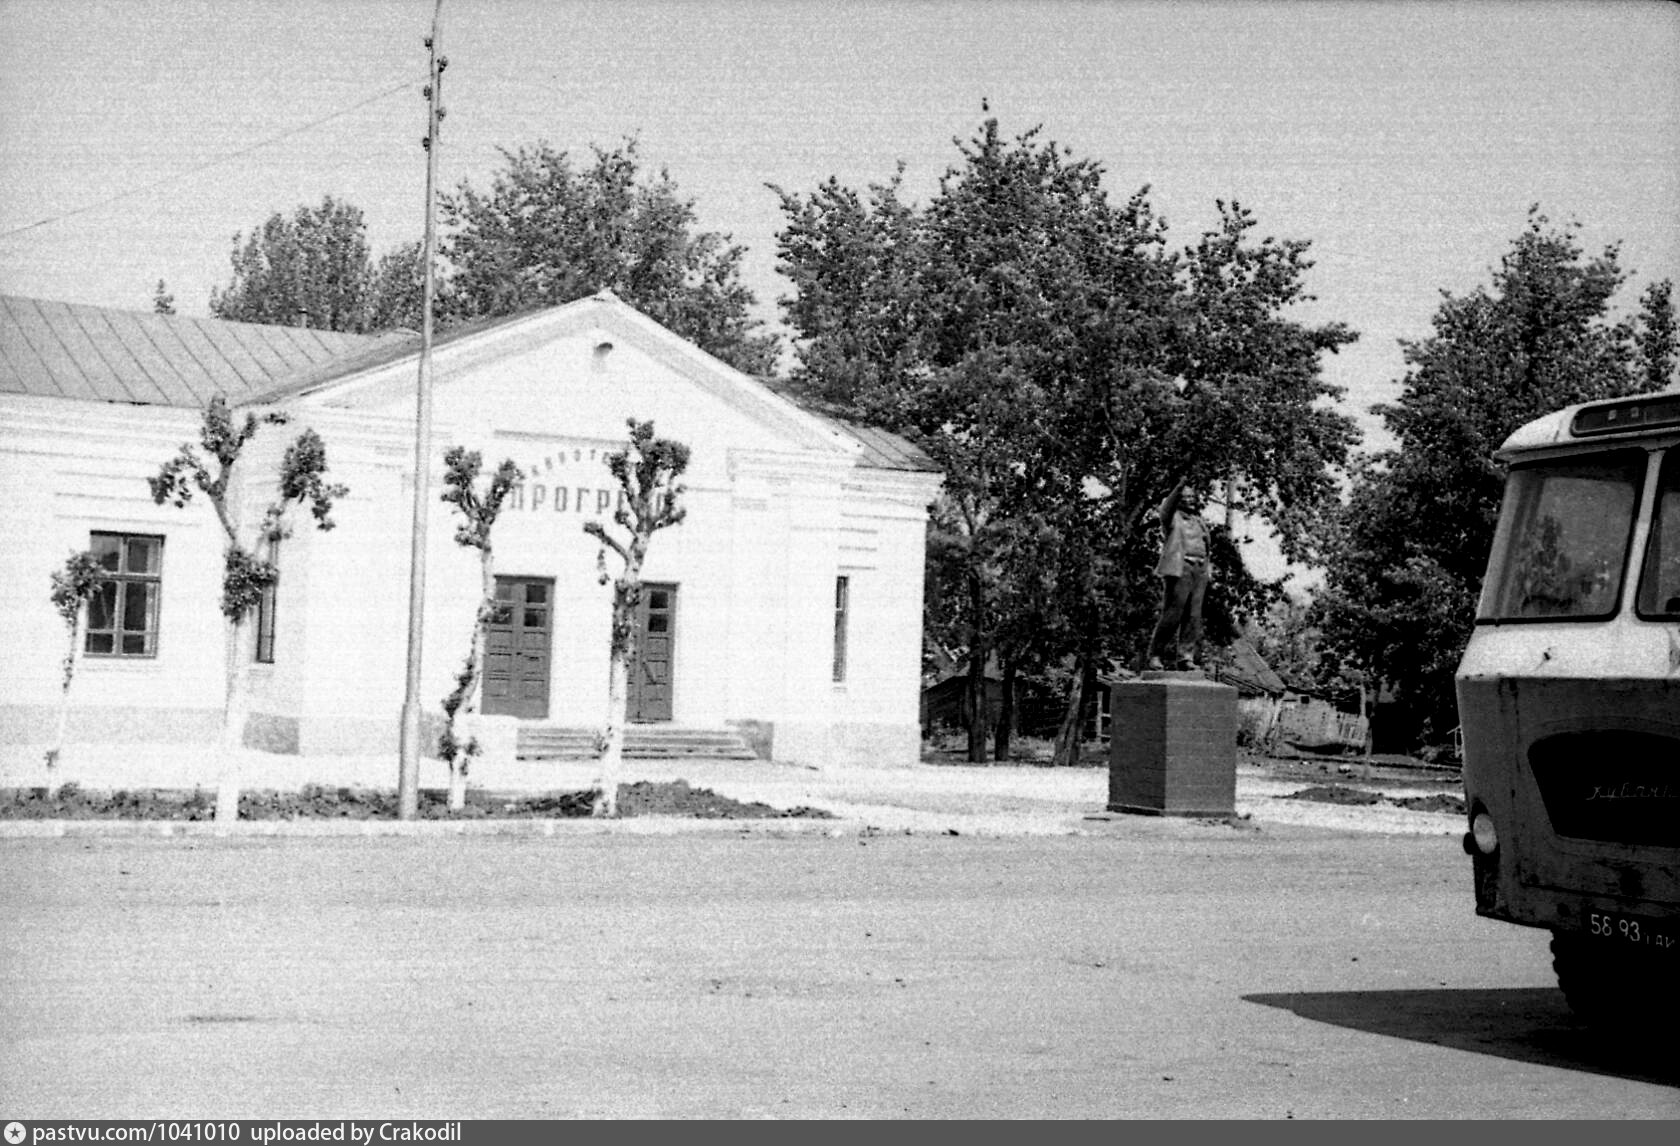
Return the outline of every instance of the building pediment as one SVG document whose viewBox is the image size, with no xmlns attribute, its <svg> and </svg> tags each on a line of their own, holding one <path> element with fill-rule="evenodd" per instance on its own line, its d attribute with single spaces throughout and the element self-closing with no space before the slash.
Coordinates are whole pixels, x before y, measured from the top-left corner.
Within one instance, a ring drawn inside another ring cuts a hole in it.
<svg viewBox="0 0 1680 1146">
<path fill-rule="evenodd" d="M 507 434 L 564 442 L 623 439 L 627 419 L 653 420 L 660 435 L 690 442 L 705 441 L 713 452 L 745 447 L 856 457 L 861 451 L 857 440 L 658 325 L 606 291 L 587 299 L 506 320 L 439 341 L 432 354 L 434 419 L 440 424 L 474 428 L 476 437 L 488 439 Z M 417 348 L 390 361 L 312 383 L 289 397 L 303 405 L 396 416 L 412 412 L 418 367 Z"/>
</svg>

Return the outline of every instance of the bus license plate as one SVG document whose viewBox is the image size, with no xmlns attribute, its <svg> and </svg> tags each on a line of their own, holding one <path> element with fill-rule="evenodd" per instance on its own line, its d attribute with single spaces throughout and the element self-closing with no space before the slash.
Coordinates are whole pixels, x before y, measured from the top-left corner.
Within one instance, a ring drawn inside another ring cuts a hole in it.
<svg viewBox="0 0 1680 1146">
<path fill-rule="evenodd" d="M 1680 930 L 1670 923 L 1591 911 L 1587 914 L 1588 934 L 1620 944 L 1633 944 L 1655 951 L 1680 954 Z"/>
</svg>

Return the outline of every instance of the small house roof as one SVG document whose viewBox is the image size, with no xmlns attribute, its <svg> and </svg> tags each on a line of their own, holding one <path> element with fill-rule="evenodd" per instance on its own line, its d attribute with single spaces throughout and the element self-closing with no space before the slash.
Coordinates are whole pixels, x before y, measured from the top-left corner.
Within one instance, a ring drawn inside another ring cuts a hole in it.
<svg viewBox="0 0 1680 1146">
<path fill-rule="evenodd" d="M 1264 693 L 1273 696 L 1279 696 L 1288 691 L 1288 686 L 1270 666 L 1248 638 L 1238 637 L 1229 647 L 1230 662 L 1220 668 L 1219 677 L 1222 682 L 1234 685 L 1241 690 Z"/>
</svg>

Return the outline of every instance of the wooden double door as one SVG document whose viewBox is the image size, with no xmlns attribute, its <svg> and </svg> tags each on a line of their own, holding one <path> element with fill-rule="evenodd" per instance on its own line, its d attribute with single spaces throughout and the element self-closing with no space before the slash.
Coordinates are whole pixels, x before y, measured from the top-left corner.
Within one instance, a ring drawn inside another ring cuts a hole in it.
<svg viewBox="0 0 1680 1146">
<path fill-rule="evenodd" d="M 496 611 L 487 629 L 482 711 L 490 715 L 508 715 L 531 720 L 548 719 L 552 670 L 552 643 L 554 619 L 554 582 L 552 578 L 496 577 Z M 636 722 L 659 722 L 672 720 L 674 650 L 677 585 L 668 583 L 644 583 L 637 616 L 638 650 L 629 672 L 629 719 Z"/>
<path fill-rule="evenodd" d="M 544 578 L 496 577 L 495 612 L 487 627 L 482 710 L 486 715 L 509 715 L 527 719 L 546 719 L 549 712 L 553 619 L 553 580 Z"/>
</svg>

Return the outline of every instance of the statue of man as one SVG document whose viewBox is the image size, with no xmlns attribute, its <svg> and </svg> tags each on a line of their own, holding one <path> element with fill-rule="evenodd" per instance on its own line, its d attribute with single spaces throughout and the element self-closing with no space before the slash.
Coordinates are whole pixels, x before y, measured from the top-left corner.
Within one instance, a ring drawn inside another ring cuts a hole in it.
<svg viewBox="0 0 1680 1146">
<path fill-rule="evenodd" d="M 1201 502 L 1198 490 L 1181 478 L 1156 510 L 1163 533 L 1162 549 L 1156 572 L 1161 578 L 1163 591 L 1160 617 L 1151 641 L 1147 668 L 1162 669 L 1169 661 L 1176 669 L 1194 669 L 1202 631 L 1202 607 L 1209 576 L 1209 529 L 1199 514 Z"/>
</svg>

